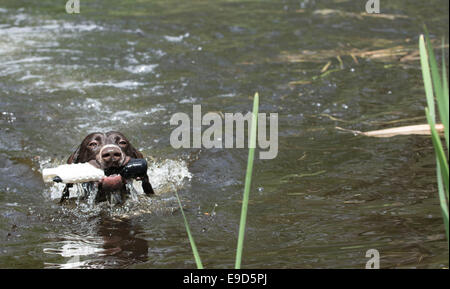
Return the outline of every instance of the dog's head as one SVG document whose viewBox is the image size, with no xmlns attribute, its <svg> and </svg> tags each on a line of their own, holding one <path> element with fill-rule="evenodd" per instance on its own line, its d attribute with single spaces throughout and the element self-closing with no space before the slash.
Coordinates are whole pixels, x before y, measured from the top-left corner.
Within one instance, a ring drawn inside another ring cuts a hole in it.
<svg viewBox="0 0 450 289">
<path fill-rule="evenodd" d="M 132 158 L 143 158 L 142 154 L 132 146 L 126 137 L 122 133 L 114 131 L 110 131 L 106 133 L 95 132 L 90 134 L 86 137 L 67 161 L 68 164 L 75 163 L 84 163 L 88 162 L 93 165 L 104 170 L 107 169 L 120 167 L 126 164 Z"/>
</svg>

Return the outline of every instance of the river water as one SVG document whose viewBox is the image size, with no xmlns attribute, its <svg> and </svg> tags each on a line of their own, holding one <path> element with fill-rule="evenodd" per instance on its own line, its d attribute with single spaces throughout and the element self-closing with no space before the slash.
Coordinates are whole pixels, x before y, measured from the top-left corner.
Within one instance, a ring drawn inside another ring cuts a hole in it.
<svg viewBox="0 0 450 289">
<path fill-rule="evenodd" d="M 63 3 L 53 1 L 0 0 L 0 268 L 194 268 L 195 264 L 174 194 L 175 189 L 180 196 L 203 262 L 206 268 L 233 268 L 248 149 L 175 149 L 170 146 L 171 116 L 179 111 L 192 115 L 193 104 L 201 104 L 203 113 L 245 113 L 251 110 L 253 93 L 260 93 L 260 113 L 278 113 L 278 156 L 270 160 L 255 159 L 242 268 L 365 268 L 367 249 L 378 249 L 382 268 L 448 268 L 449 254 L 438 200 L 433 147 L 428 136 L 402 136 L 390 138 L 371 138 L 355 135 L 335 128 L 365 131 L 426 122 L 424 115 L 425 98 L 417 55 L 418 39 L 425 21 L 436 44 L 449 32 L 448 1 L 381 1 L 381 14 L 365 15 L 365 1 L 328 0 L 276 1 L 182 1 L 80 0 L 80 14 L 67 14 Z M 119 130 L 146 156 L 150 164 L 150 177 L 158 196 L 116 208 L 80 203 L 76 206 L 56 204 L 62 187 L 43 184 L 41 168 L 55 166 L 65 160 L 89 132 Z"/>
</svg>

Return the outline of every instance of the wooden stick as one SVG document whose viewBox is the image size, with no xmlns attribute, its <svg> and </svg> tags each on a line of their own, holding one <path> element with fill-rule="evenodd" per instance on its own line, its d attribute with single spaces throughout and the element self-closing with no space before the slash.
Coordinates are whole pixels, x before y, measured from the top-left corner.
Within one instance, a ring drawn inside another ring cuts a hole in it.
<svg viewBox="0 0 450 289">
<path fill-rule="evenodd" d="M 364 132 L 352 130 L 344 129 L 340 127 L 336 127 L 336 129 L 353 133 L 359 135 L 363 135 L 371 137 L 391 137 L 399 135 L 431 135 L 430 125 L 426 124 L 418 125 L 405 126 L 393 128 Z M 436 124 L 435 127 L 439 134 L 444 134 L 444 126 L 441 124 Z"/>
</svg>

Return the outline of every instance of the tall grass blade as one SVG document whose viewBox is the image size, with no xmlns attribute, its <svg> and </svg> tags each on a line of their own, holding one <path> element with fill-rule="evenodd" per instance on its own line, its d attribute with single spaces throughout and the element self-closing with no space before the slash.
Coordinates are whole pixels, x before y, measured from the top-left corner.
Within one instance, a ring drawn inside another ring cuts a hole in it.
<svg viewBox="0 0 450 289">
<path fill-rule="evenodd" d="M 444 132 L 447 148 L 447 155 L 448 157 L 449 149 L 449 91 L 447 77 L 445 58 L 445 41 L 443 37 L 442 42 L 442 81 L 443 89 L 444 107 L 446 110 L 447 117 L 446 118 L 446 122 L 442 123 L 444 124 L 444 128 L 445 134 Z"/>
<path fill-rule="evenodd" d="M 244 239 L 245 233 L 246 220 L 251 182 L 253 166 L 254 157 L 254 153 L 256 145 L 256 136 L 258 115 L 259 101 L 259 94 L 255 93 L 254 97 L 252 117 L 250 136 L 249 152 L 248 157 L 247 167 L 245 181 L 244 193 L 243 197 L 241 214 L 239 232 L 236 256 L 235 268 L 240 270 L 242 256 Z"/>
<path fill-rule="evenodd" d="M 440 118 L 444 126 L 444 133 L 448 151 L 449 128 L 448 125 L 449 118 L 448 95 L 448 86 L 446 68 L 444 53 L 444 40 L 442 46 L 443 57 L 442 66 L 442 81 L 440 78 L 439 72 L 431 43 L 428 36 L 428 32 L 426 32 L 426 44 L 423 35 L 420 35 L 419 44 L 420 55 L 422 71 L 428 107 L 424 110 L 431 130 L 431 136 L 435 152 L 436 159 L 438 190 L 441 210 L 443 217 L 447 240 L 449 243 L 449 218 L 448 214 L 449 188 L 449 175 L 448 160 L 446 155 L 440 138 L 435 127 L 435 122 L 434 97 L 436 97 L 437 104 Z M 434 96 L 433 93 L 433 86 L 434 88 Z"/>
<path fill-rule="evenodd" d="M 431 77 L 435 94 L 436 99 L 438 104 L 438 109 L 440 110 L 444 109 L 443 102 L 442 84 L 441 82 L 440 75 L 438 69 L 433 47 L 429 38 L 429 34 L 425 26 L 425 41 L 427 48 L 429 62 L 431 70 Z M 444 115 L 440 112 L 441 121 L 444 122 L 447 121 L 441 117 L 446 115 Z"/>
<path fill-rule="evenodd" d="M 183 217 L 186 230 L 191 246 L 195 260 L 197 267 L 197 269 L 203 269 L 203 265 L 200 258 L 199 254 L 197 250 L 193 236 L 191 234 L 189 226 L 185 215 L 182 206 L 180 199 L 176 190 L 175 189 L 175 194 L 177 198 L 180 209 Z"/>
<path fill-rule="evenodd" d="M 440 166 L 438 162 L 437 163 L 437 170 L 438 188 L 440 203 L 442 213 L 444 221 L 444 224 L 446 232 L 446 237 L 449 242 L 449 216 L 448 207 L 443 186 L 442 176 Z M 447 200 L 448 198 L 448 193 L 447 195 Z"/>
<path fill-rule="evenodd" d="M 419 42 L 420 58 L 421 62 L 422 74 L 425 88 L 427 103 L 432 122 L 430 126 L 434 127 L 435 121 L 435 116 L 434 101 L 432 83 L 429 64 L 427 51 L 425 46 L 424 37 L 423 35 L 420 35 Z"/>
<path fill-rule="evenodd" d="M 436 127 L 430 125 L 431 133 L 433 145 L 434 147 L 438 165 L 440 166 L 440 168 L 443 178 L 444 185 L 447 192 L 449 191 L 449 171 L 448 164 L 443 147 L 438 134 L 435 128 Z M 426 113 L 427 119 L 430 124 L 431 121 L 431 117 L 427 108 L 425 109 Z"/>
</svg>

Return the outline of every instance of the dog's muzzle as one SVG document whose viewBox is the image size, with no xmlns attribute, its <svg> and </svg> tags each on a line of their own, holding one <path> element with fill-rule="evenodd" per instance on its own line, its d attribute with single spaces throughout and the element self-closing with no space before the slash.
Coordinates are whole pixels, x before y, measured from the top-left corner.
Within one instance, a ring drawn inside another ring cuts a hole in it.
<svg viewBox="0 0 450 289">
<path fill-rule="evenodd" d="M 102 147 L 98 155 L 97 156 L 97 160 L 101 165 L 103 169 L 109 168 L 112 167 L 119 167 L 123 165 L 125 161 L 125 156 L 120 147 L 116 145 L 112 144 L 109 144 Z"/>
</svg>

